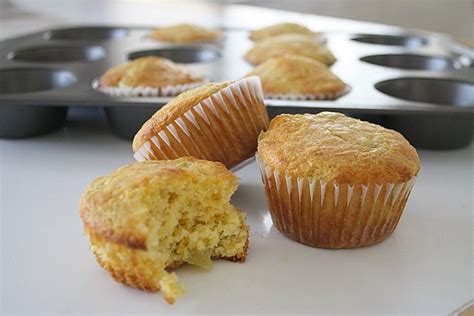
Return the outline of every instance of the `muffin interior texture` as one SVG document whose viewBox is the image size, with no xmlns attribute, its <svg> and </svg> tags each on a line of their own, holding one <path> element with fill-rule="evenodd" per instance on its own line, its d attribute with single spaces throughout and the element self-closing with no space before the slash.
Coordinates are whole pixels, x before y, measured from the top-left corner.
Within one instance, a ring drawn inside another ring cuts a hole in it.
<svg viewBox="0 0 474 316">
<path fill-rule="evenodd" d="M 183 158 L 176 161 L 155 161 L 139 163 L 123 167 L 109 176 L 100 178 L 93 182 L 86 191 L 81 202 L 81 214 L 88 234 L 91 238 L 92 249 L 100 264 L 110 272 L 120 282 L 146 290 L 152 291 L 161 290 L 168 302 L 172 303 L 183 291 L 174 273 L 170 273 L 165 270 L 187 263 L 210 269 L 212 258 L 222 258 L 234 261 L 245 261 L 248 238 L 248 228 L 245 222 L 245 215 L 231 205 L 229 199 L 238 186 L 237 179 L 220 164 L 209 162 L 197 163 L 195 159 Z"/>
</svg>

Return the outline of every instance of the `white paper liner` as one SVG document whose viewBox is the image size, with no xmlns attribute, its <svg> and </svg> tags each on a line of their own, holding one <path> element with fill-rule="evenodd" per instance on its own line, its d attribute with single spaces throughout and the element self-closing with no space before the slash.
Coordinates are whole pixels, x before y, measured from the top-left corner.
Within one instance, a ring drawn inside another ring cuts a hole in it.
<svg viewBox="0 0 474 316">
<path fill-rule="evenodd" d="M 93 83 L 93 88 L 104 93 L 112 96 L 125 97 L 148 97 L 171 96 L 175 96 L 187 90 L 195 88 L 201 86 L 209 81 L 206 79 L 201 81 L 192 83 L 173 85 L 168 85 L 160 87 L 147 87 L 143 86 L 137 87 L 129 87 L 125 86 L 115 87 L 109 87 L 101 86 L 99 80 L 95 80 Z"/>
<path fill-rule="evenodd" d="M 193 156 L 197 158 L 220 161 L 228 166 L 232 165 L 226 160 L 238 158 L 235 156 L 243 151 L 242 146 L 247 142 L 249 137 L 254 138 L 256 148 L 256 139 L 260 131 L 268 127 L 268 116 L 263 101 L 263 94 L 259 77 L 253 76 L 232 83 L 223 89 L 205 99 L 180 116 L 160 131 L 138 149 L 134 154 L 134 158 L 138 161 L 165 159 L 174 159 L 184 156 Z M 222 121 L 225 115 L 226 124 Z M 244 157 L 238 162 L 249 157 Z"/>
<path fill-rule="evenodd" d="M 299 177 L 290 176 L 272 169 L 261 161 L 257 154 L 257 160 L 267 195 L 267 199 L 274 224 L 284 234 L 294 240 L 317 247 L 330 248 L 350 248 L 373 244 L 383 240 L 393 232 L 397 224 L 415 181 L 416 176 L 405 182 L 398 183 L 368 184 L 352 185 L 321 181 L 315 178 Z M 322 232 L 321 220 L 323 216 L 332 224 Z M 353 223 L 356 230 L 352 231 L 349 222 Z M 313 223 L 316 217 L 318 220 L 318 224 Z"/>
<path fill-rule="evenodd" d="M 334 100 L 350 92 L 352 88 L 347 84 L 344 89 L 335 93 L 305 94 L 297 94 L 293 93 L 281 94 L 265 94 L 265 98 L 269 99 L 290 100 Z"/>
</svg>

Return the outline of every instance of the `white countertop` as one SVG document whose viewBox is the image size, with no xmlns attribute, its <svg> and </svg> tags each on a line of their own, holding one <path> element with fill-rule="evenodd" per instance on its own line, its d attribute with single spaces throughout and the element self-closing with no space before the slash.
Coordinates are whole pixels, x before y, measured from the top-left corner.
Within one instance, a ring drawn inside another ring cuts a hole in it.
<svg viewBox="0 0 474 316">
<path fill-rule="evenodd" d="M 331 251 L 311 248 L 291 241 L 281 235 L 271 224 L 259 175 L 254 163 L 237 172 L 242 183 L 233 200 L 236 206 L 247 212 L 251 231 L 251 244 L 247 263 L 241 264 L 218 261 L 209 273 L 192 267 L 180 267 L 177 272 L 189 293 L 172 306 L 167 305 L 159 294 L 149 294 L 117 284 L 97 264 L 89 249 L 77 208 L 79 196 L 87 184 L 94 178 L 108 173 L 125 163 L 132 162 L 130 143 L 111 135 L 102 116 L 94 108 L 83 111 L 74 110 L 65 128 L 50 135 L 22 140 L 0 140 L 0 219 L 1 235 L 0 314 L 53 314 L 57 313 L 92 314 L 147 313 L 151 314 L 180 313 L 277 313 L 290 314 L 301 313 L 448 314 L 473 299 L 474 261 L 474 225 L 473 206 L 474 146 L 454 151 L 420 151 L 422 169 L 397 230 L 387 241 L 374 246 L 360 249 Z M 33 1 L 20 1 L 29 5 L 30 10 L 0 21 L 0 37 L 7 37 L 60 23 L 96 22 L 110 23 L 151 24 L 151 15 L 141 16 L 142 12 L 130 10 L 127 17 L 127 1 L 115 8 L 114 14 L 105 14 L 103 10 L 91 10 L 90 16 L 80 15 L 79 6 L 61 14 L 61 4 L 51 9 L 52 15 L 32 14 L 31 7 L 41 7 Z M 273 22 L 283 17 L 297 21 L 303 15 L 260 9 L 254 11 L 245 7 L 235 11 L 227 11 L 226 16 L 235 20 L 242 12 L 265 13 L 257 23 Z M 322 18 L 327 28 L 334 29 L 352 26 L 365 29 L 377 26 L 328 18 Z M 214 7 L 198 7 L 215 17 Z M 192 16 L 193 10 L 188 8 L 181 17 Z"/>
<path fill-rule="evenodd" d="M 251 231 L 251 242 L 248 260 L 245 264 L 218 261 L 209 273 L 192 267 L 179 268 L 177 273 L 189 292 L 173 306 L 167 305 L 159 294 L 149 294 L 117 284 L 98 266 L 88 247 L 88 240 L 83 234 L 77 207 L 80 194 L 93 178 L 110 172 L 121 165 L 132 161 L 130 143 L 116 138 L 109 133 L 104 122 L 92 108 L 71 116 L 66 128 L 51 135 L 23 140 L 0 140 L 0 196 L 2 252 L 2 309 L 4 313 L 125 313 L 189 313 L 193 312 L 276 313 L 390 313 L 447 314 L 473 298 L 473 146 L 455 151 L 420 151 L 422 169 L 398 228 L 388 240 L 375 246 L 352 250 L 328 250 L 314 249 L 288 240 L 273 227 L 266 206 L 261 180 L 255 163 L 236 172 L 243 181 L 233 200 L 236 206 L 247 212 Z"/>
</svg>

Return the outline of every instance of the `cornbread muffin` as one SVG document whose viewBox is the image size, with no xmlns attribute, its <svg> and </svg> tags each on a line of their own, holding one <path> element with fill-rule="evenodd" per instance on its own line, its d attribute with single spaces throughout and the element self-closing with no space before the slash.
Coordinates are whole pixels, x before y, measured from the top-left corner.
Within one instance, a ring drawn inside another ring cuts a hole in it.
<svg viewBox="0 0 474 316">
<path fill-rule="evenodd" d="M 420 162 L 416 151 L 400 133 L 370 123 L 347 117 L 342 114 L 327 112 L 323 112 L 316 115 L 280 115 L 272 120 L 268 131 L 259 135 L 258 156 L 270 211 L 275 226 L 288 237 L 301 243 L 324 248 L 350 248 L 370 245 L 386 239 L 394 230 L 399 220 L 409 195 L 416 176 L 420 169 Z"/>
<path fill-rule="evenodd" d="M 336 60 L 331 51 L 326 46 L 319 43 L 313 39 L 303 35 L 297 34 L 284 34 L 266 39 L 258 42 L 249 50 L 247 52 L 244 57 L 251 64 L 257 65 L 262 63 L 270 58 L 287 54 L 291 54 L 303 56 L 319 61 L 327 65 L 332 65 Z"/>
<path fill-rule="evenodd" d="M 114 94 L 130 92 L 131 90 L 137 93 L 148 94 L 146 93 L 154 90 L 156 95 L 175 95 L 187 89 L 203 84 L 206 80 L 199 76 L 192 74 L 184 68 L 165 58 L 153 56 L 139 58 L 121 65 L 114 67 L 105 72 L 100 78 L 99 82 L 101 90 Z"/>
<path fill-rule="evenodd" d="M 267 27 L 252 31 L 250 34 L 249 38 L 254 41 L 260 41 L 272 37 L 284 34 L 298 34 L 305 35 L 311 37 L 316 35 L 317 33 L 312 32 L 311 30 L 306 27 L 299 24 L 293 23 L 281 23 L 273 25 Z"/>
<path fill-rule="evenodd" d="M 87 187 L 80 200 L 80 214 L 91 243 L 91 248 L 99 264 L 109 272 L 115 280 L 121 283 L 147 291 L 162 291 L 166 300 L 171 303 L 184 292 L 182 286 L 178 284 L 176 275 L 166 270 L 188 263 L 210 269 L 211 260 L 220 258 L 238 262 L 244 262 L 247 254 L 249 229 L 245 222 L 245 215 L 230 204 L 229 199 L 238 187 L 238 178 L 219 163 L 200 160 L 190 157 L 164 161 L 150 161 L 126 165 L 107 176 L 97 178 Z"/>
<path fill-rule="evenodd" d="M 151 38 L 157 40 L 165 42 L 178 43 L 184 43 L 207 42 L 215 42 L 222 36 L 222 32 L 212 29 L 204 28 L 196 25 L 186 24 L 180 24 L 173 26 L 158 28 L 153 31 L 150 35 Z"/>
<path fill-rule="evenodd" d="M 346 84 L 329 70 L 327 66 L 313 59 L 301 56 L 293 55 L 284 55 L 275 57 L 269 59 L 252 70 L 247 76 L 256 76 L 260 77 L 265 96 L 269 98 L 314 99 L 334 99 L 342 94 L 346 91 Z"/>
<path fill-rule="evenodd" d="M 155 113 L 142 127 L 135 136 L 133 143 L 135 158 L 139 161 L 148 160 L 173 159 L 185 156 L 191 156 L 212 161 L 220 161 L 229 168 L 254 155 L 257 147 L 257 140 L 259 133 L 268 127 L 268 116 L 263 100 L 263 95 L 258 77 L 250 77 L 233 82 L 210 83 L 181 94 Z"/>
</svg>

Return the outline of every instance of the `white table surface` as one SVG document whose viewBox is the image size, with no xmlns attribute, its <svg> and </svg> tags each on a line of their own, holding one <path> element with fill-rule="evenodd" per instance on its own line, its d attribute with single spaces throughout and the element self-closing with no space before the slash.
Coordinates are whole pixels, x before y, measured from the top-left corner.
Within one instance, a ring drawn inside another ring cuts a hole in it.
<svg viewBox="0 0 474 316">
<path fill-rule="evenodd" d="M 388 240 L 375 246 L 352 250 L 320 250 L 301 245 L 285 238 L 272 226 L 257 168 L 254 163 L 238 171 L 242 184 L 232 200 L 236 206 L 247 212 L 251 231 L 251 244 L 247 262 L 243 264 L 218 261 L 209 273 L 193 267 L 182 267 L 177 270 L 180 280 L 187 285 L 188 294 L 171 307 L 157 294 L 149 294 L 117 284 L 97 264 L 88 247 L 88 241 L 82 232 L 82 224 L 78 214 L 78 199 L 85 186 L 95 177 L 106 174 L 124 164 L 132 161 L 130 143 L 111 135 L 102 116 L 94 108 L 84 111 L 73 110 L 65 129 L 49 135 L 25 140 L 0 140 L 0 221 L 1 233 L 0 314 L 116 314 L 217 313 L 249 313 L 292 314 L 299 313 L 448 314 L 473 299 L 474 262 L 473 205 L 474 146 L 454 151 L 419 151 L 422 162 L 422 169 L 398 228 Z M 61 3 L 57 4 L 54 17 L 28 13 L 1 20 L 0 38 L 66 22 L 74 23 L 87 18 L 79 5 L 60 16 Z M 266 13 L 257 23 L 284 18 L 298 20 L 303 16 L 267 10 L 242 9 L 225 13 L 235 20 L 241 12 Z M 130 11 L 129 20 L 125 17 L 126 5 L 116 8 L 116 16 L 102 15 L 104 24 L 120 17 L 120 22 L 140 23 L 140 12 Z M 329 28 L 336 29 L 353 25 L 364 29 L 376 26 L 322 18 Z M 101 13 L 91 10 L 89 16 L 91 22 L 100 21 Z M 41 6 L 32 1 L 21 1 L 36 9 Z M 152 20 L 144 15 L 142 24 Z"/>
</svg>

